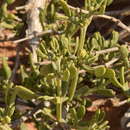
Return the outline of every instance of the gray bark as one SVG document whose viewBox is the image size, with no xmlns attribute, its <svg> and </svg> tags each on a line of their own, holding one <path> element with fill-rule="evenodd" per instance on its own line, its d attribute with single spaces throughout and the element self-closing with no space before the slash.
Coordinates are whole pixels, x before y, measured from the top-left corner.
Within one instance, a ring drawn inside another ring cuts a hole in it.
<svg viewBox="0 0 130 130">
<path fill-rule="evenodd" d="M 38 9 L 40 8 L 44 9 L 44 8 L 46 4 L 47 0 L 28 0 L 28 3 L 26 3 L 30 6 L 28 6 L 29 8 L 27 10 L 27 20 L 28 28 L 26 32 L 27 37 L 28 36 L 34 34 L 35 36 L 35 33 L 38 33 L 43 31 L 42 28 L 39 17 L 40 10 Z M 37 57 L 36 52 L 37 46 L 39 43 L 40 38 L 34 37 L 36 38 L 34 38 L 30 40 L 29 41 L 30 46 L 32 50 L 33 62 L 37 62 Z"/>
</svg>

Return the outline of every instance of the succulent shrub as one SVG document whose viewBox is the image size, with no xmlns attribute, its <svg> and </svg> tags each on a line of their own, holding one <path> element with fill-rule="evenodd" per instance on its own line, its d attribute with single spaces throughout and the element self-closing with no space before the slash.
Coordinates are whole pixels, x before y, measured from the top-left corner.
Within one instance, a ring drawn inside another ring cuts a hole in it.
<svg viewBox="0 0 130 130">
<path fill-rule="evenodd" d="M 31 119 L 36 123 L 36 127 L 40 130 L 47 129 L 71 129 L 73 128 L 79 130 L 104 130 L 109 129 L 108 121 L 104 121 L 105 113 L 98 109 L 89 121 L 85 121 L 86 109 L 92 105 L 92 101 L 87 97 L 94 94 L 96 94 L 107 97 L 112 97 L 116 96 L 116 88 L 129 100 L 130 92 L 126 78 L 129 75 L 125 72 L 129 69 L 129 55 L 128 46 L 119 44 L 118 40 L 119 36 L 118 32 L 113 31 L 110 37 L 106 40 L 99 32 L 95 32 L 91 37 L 87 37 L 87 31 L 88 27 L 92 21 L 93 17 L 99 14 L 104 14 L 106 7 L 111 4 L 112 0 L 85 0 L 83 10 L 70 6 L 66 0 L 52 0 L 43 11 L 41 8 L 39 17 L 44 31 L 49 30 L 53 30 L 54 34 L 49 34 L 42 36 L 37 49 L 37 54 L 38 62 L 34 64 L 32 57 L 32 53 L 29 54 L 29 68 L 27 69 L 22 64 L 20 67 L 20 74 L 21 80 L 18 85 L 9 81 L 12 73 L 7 63 L 6 58 L 3 58 L 3 65 L 1 71 L 0 83 L 1 87 L 1 92 L 4 97 L 3 102 L 5 103 L 5 107 L 0 107 L 0 129 L 11 129 L 15 121 L 27 113 L 21 113 L 15 108 L 17 104 L 15 99 L 20 99 L 29 104 L 33 104 L 34 109 L 38 107 L 38 111 L 36 111 L 31 115 Z M 9 23 L 5 20 L 8 16 L 2 13 L 5 7 L 1 7 L 1 19 L 0 23 L 4 22 Z M 3 6 L 10 4 L 10 1 L 6 1 Z M 21 129 L 23 128 L 23 124 L 21 124 Z M 113 49 L 116 51 L 111 51 Z"/>
</svg>

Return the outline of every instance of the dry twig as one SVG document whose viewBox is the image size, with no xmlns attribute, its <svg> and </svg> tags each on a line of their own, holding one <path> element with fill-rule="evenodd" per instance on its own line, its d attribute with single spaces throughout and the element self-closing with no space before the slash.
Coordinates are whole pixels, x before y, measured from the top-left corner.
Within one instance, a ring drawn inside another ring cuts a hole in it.
<svg viewBox="0 0 130 130">
<path fill-rule="evenodd" d="M 112 60 L 106 63 L 105 64 L 106 67 L 109 67 L 113 64 L 119 60 L 119 58 L 113 58 Z"/>
<path fill-rule="evenodd" d="M 127 26 L 122 22 L 118 19 L 115 18 L 115 17 L 104 15 L 95 15 L 94 18 L 102 18 L 110 20 L 113 22 L 114 22 L 120 27 L 130 33 L 130 28 Z"/>
<path fill-rule="evenodd" d="M 21 43 L 21 42 L 29 40 L 34 38 L 35 37 L 40 37 L 44 35 L 51 34 L 58 34 L 59 35 L 63 33 L 64 32 L 57 31 L 59 32 L 57 32 L 53 30 L 46 30 L 46 31 L 34 33 L 34 34 L 27 36 L 24 38 L 18 40 L 12 41 L 15 43 Z"/>
<path fill-rule="evenodd" d="M 110 48 L 98 51 L 94 52 L 94 54 L 105 54 L 106 53 L 118 51 L 120 49 L 117 47 L 112 47 L 114 48 Z"/>
<path fill-rule="evenodd" d="M 20 63 L 20 54 L 19 56 L 20 50 L 19 45 L 17 45 L 16 52 L 16 58 L 14 68 L 11 75 L 10 80 L 12 83 L 14 81 L 17 71 L 18 68 Z"/>
<path fill-rule="evenodd" d="M 129 28 L 122 22 L 118 19 L 117 19 L 114 17 L 106 15 L 94 15 L 93 18 L 102 18 L 110 20 L 115 23 L 120 27 L 130 33 L 130 28 Z M 89 13 L 89 12 L 83 9 L 80 9 L 80 12 L 87 14 Z M 68 7 L 74 10 L 76 10 L 78 9 L 72 6 L 68 5 Z"/>
</svg>

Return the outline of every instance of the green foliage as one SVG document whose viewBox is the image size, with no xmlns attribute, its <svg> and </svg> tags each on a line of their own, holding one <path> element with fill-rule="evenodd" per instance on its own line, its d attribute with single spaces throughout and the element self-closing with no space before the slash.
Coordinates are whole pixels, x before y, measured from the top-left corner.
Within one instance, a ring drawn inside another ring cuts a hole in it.
<svg viewBox="0 0 130 130">
<path fill-rule="evenodd" d="M 83 126 L 78 128 L 78 130 L 86 130 L 84 129 L 89 130 L 104 130 L 109 129 L 109 126 L 107 126 L 108 121 L 107 123 L 107 121 L 103 121 L 105 114 L 105 113 L 99 110 L 97 110 L 95 114 L 90 121 L 85 127 L 83 123 Z"/>
<path fill-rule="evenodd" d="M 1 129 L 9 126 L 8 125 L 14 117 L 16 109 L 15 108 L 15 103 L 16 97 L 29 103 L 39 104 L 37 103 L 41 102 L 45 105 L 40 106 L 40 110 L 34 114 L 32 120 L 36 123 L 38 130 L 47 129 L 52 129 L 56 128 L 60 125 L 62 126 L 63 124 L 71 129 L 73 128 L 79 130 L 105 130 L 109 128 L 108 121 L 104 121 L 105 115 L 103 111 L 97 110 L 91 119 L 87 122 L 84 118 L 86 114 L 86 108 L 92 106 L 92 101 L 88 97 L 89 95 L 96 94 L 107 97 L 112 97 L 116 96 L 116 91 L 112 88 L 116 87 L 119 88 L 124 96 L 130 97 L 130 90 L 128 86 L 128 82 L 126 80 L 126 76 L 125 72 L 129 67 L 129 62 L 128 60 L 129 56 L 128 47 L 125 45 L 120 45 L 118 42 L 119 35 L 117 31 L 113 31 L 111 37 L 106 40 L 99 32 L 95 32 L 91 37 L 86 38 L 87 29 L 90 24 L 92 20 L 92 16 L 98 14 L 103 14 L 107 5 L 111 4 L 112 0 L 85 0 L 85 4 L 84 9 L 88 11 L 88 14 L 84 14 L 81 9 L 81 11 L 72 8 L 68 5 L 67 1 L 61 0 L 53 0 L 48 4 L 44 10 L 40 9 L 40 16 L 39 14 L 40 21 L 44 30 L 51 29 L 57 31 L 63 31 L 63 33 L 59 35 L 44 35 L 41 39 L 36 54 L 37 52 L 38 63 L 35 64 L 33 63 L 32 54 L 30 54 L 29 58 L 29 69 L 27 69 L 21 65 L 20 70 L 21 82 L 17 85 L 13 83 L 10 83 L 10 78 L 12 73 L 10 67 L 9 67 L 5 58 L 3 58 L 3 66 L 1 70 L 1 74 L 0 81 L 1 88 L 4 95 L 5 108 L 0 108 L 0 123 L 2 124 L 0 127 Z M 8 23 L 7 18 L 12 21 L 10 25 L 17 19 L 13 18 L 14 19 L 9 18 L 9 13 L 7 10 L 7 6 L 13 2 L 8 0 L 3 3 L 2 5 L 0 17 L 0 27 L 3 22 Z M 119 50 L 114 52 L 109 52 L 100 54 L 96 52 L 106 49 L 118 46 Z M 120 59 L 114 63 L 110 67 L 106 66 L 106 63 L 110 61 L 116 57 Z M 21 129 L 24 129 L 24 124 L 23 124 Z"/>
<path fill-rule="evenodd" d="M 9 66 L 8 65 L 7 61 L 5 57 L 2 58 L 2 64 L 3 62 L 2 67 L 2 71 L 3 75 L 1 76 L 4 76 L 4 79 L 9 79 L 11 75 L 11 70 Z"/>
<path fill-rule="evenodd" d="M 5 1 L 9 4 L 11 4 L 16 1 L 14 0 L 7 0 Z"/>
<path fill-rule="evenodd" d="M 4 28 L 9 29 L 14 31 L 12 32 L 18 33 L 23 25 L 20 18 L 18 18 L 15 14 L 8 10 L 8 6 L 11 4 L 15 2 L 15 0 L 3 0 L 2 4 L 0 6 L 0 28 Z"/>
<path fill-rule="evenodd" d="M 37 96 L 35 93 L 28 89 L 22 86 L 18 86 L 18 84 L 14 89 L 14 90 L 19 97 L 25 100 L 30 100 L 36 98 Z"/>
</svg>

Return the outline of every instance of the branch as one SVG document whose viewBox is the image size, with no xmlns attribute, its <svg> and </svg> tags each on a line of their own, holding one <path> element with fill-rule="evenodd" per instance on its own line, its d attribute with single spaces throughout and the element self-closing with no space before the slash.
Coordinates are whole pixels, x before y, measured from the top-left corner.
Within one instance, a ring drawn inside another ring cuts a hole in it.
<svg viewBox="0 0 130 130">
<path fill-rule="evenodd" d="M 126 30 L 122 30 L 124 31 L 121 31 L 119 36 L 119 40 L 121 40 L 129 36 L 129 34 Z M 127 27 L 130 28 L 130 26 Z"/>
<path fill-rule="evenodd" d="M 118 26 L 121 27 L 122 29 L 127 30 L 127 32 L 129 32 L 130 33 L 130 28 L 127 27 L 123 22 L 121 22 L 119 19 L 117 19 L 111 16 L 107 16 L 107 15 L 94 15 L 93 18 L 104 18 L 112 21 L 115 22 Z M 83 9 L 79 9 L 69 5 L 68 5 L 69 8 L 73 9 L 73 10 L 77 10 L 78 12 L 80 11 L 81 12 L 85 14 L 88 14 L 90 12 Z M 78 10 L 80 10 L 78 11 Z M 78 10 L 77 9 L 78 9 Z"/>
<path fill-rule="evenodd" d="M 113 104 L 115 108 L 116 107 L 120 107 L 128 103 L 130 103 L 129 99 L 126 99 L 117 103 Z"/>
<path fill-rule="evenodd" d="M 102 18 L 110 20 L 115 23 L 120 27 L 130 33 L 130 28 L 129 28 L 122 22 L 118 19 L 115 18 L 111 16 L 103 15 L 96 15 L 92 18 Z"/>
<path fill-rule="evenodd" d="M 78 12 L 79 14 L 81 12 L 85 14 L 89 14 L 89 11 L 81 9 L 81 8 L 74 7 L 70 5 L 68 5 L 69 8 Z"/>
<path fill-rule="evenodd" d="M 52 61 L 45 60 L 44 61 L 37 63 L 34 64 L 38 65 L 48 65 L 52 63 Z"/>
<path fill-rule="evenodd" d="M 122 22 L 118 19 L 115 18 L 111 16 L 103 15 L 94 15 L 93 18 L 104 18 L 112 21 L 113 22 L 114 22 L 120 27 L 130 33 L 130 28 L 129 28 Z M 81 11 L 79 12 L 85 13 L 83 14 L 88 14 L 89 12 L 83 9 L 79 9 Z M 79 8 L 76 8 L 72 6 L 68 5 L 68 7 L 74 10 L 76 10 Z"/>
<path fill-rule="evenodd" d="M 92 68 L 94 68 L 94 69 L 99 67 L 102 66 L 109 68 L 109 67 L 120 59 L 121 58 L 113 58 L 113 59 L 102 65 L 93 66 Z"/>
<path fill-rule="evenodd" d="M 26 31 L 26 36 L 29 36 L 35 33 L 36 32 L 40 33 L 43 30 L 42 25 L 40 21 L 39 14 L 40 16 L 40 12 L 39 8 L 44 9 L 46 5 L 47 0 L 28 0 L 28 5 L 29 5 L 32 7 L 30 8 L 26 11 L 27 13 L 27 23 L 28 27 Z M 35 37 L 31 39 L 28 40 L 30 41 L 28 41 L 31 48 L 32 54 L 33 59 L 32 57 L 32 59 L 34 63 L 37 62 L 37 52 L 36 54 L 37 47 L 39 43 L 40 39 L 39 37 Z"/>
<path fill-rule="evenodd" d="M 17 7 L 14 9 L 17 11 L 22 10 L 26 10 L 28 7 L 28 5 L 25 5 Z"/>
<path fill-rule="evenodd" d="M 119 58 L 113 58 L 112 60 L 106 63 L 105 64 L 106 67 L 109 67 L 113 64 L 119 60 Z"/>
<path fill-rule="evenodd" d="M 118 47 L 115 47 L 111 48 L 98 51 L 92 52 L 95 54 L 105 54 L 106 53 L 118 51 L 120 49 Z"/>
<path fill-rule="evenodd" d="M 31 35 L 27 36 L 24 38 L 17 40 L 11 42 L 15 43 L 19 43 L 32 39 L 36 37 L 40 37 L 48 34 L 54 34 L 54 35 L 58 34 L 59 35 L 63 33 L 64 32 L 60 31 L 57 32 L 53 30 L 46 30 L 48 31 L 38 32 L 37 32 Z"/>
</svg>

